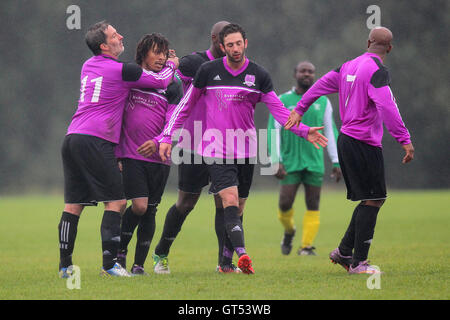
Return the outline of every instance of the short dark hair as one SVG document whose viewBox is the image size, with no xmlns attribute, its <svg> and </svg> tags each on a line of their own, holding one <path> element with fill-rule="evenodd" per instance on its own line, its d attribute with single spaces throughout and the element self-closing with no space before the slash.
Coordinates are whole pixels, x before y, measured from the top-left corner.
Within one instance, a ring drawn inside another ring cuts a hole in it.
<svg viewBox="0 0 450 320">
<path fill-rule="evenodd" d="M 169 51 L 169 42 L 166 37 L 159 33 L 150 33 L 152 34 L 147 34 L 143 36 L 137 45 L 135 60 L 137 64 L 141 65 L 150 50 L 152 49 L 158 54 L 162 52 L 168 55 Z"/>
<path fill-rule="evenodd" d="M 95 55 L 99 55 L 101 54 L 101 50 L 100 45 L 104 43 L 106 43 L 106 36 L 105 31 L 108 27 L 110 24 L 106 21 L 104 20 L 97 23 L 96 23 L 90 27 L 89 28 L 85 36 L 85 40 L 87 45 L 93 53 Z"/>
<path fill-rule="evenodd" d="M 240 32 L 244 40 L 246 39 L 246 35 L 245 32 L 241 26 L 237 24 L 232 23 L 223 27 L 223 28 L 219 34 L 220 43 L 224 44 L 224 38 L 228 35 L 230 34 Z"/>
</svg>

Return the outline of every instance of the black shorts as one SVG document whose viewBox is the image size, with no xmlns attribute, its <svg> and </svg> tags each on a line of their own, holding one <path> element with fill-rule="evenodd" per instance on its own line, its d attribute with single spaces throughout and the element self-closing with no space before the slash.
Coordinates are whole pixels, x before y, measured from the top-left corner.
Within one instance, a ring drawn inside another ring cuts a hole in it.
<svg viewBox="0 0 450 320">
<path fill-rule="evenodd" d="M 122 169 L 123 181 L 126 198 L 129 200 L 139 198 L 148 198 L 148 205 L 157 205 L 160 203 L 167 181 L 170 171 L 170 166 L 164 164 L 126 158 L 121 159 L 122 165 Z"/>
<path fill-rule="evenodd" d="M 64 175 L 64 199 L 66 204 L 97 205 L 98 202 L 109 202 L 126 199 L 125 198 L 122 182 L 122 178 L 115 155 L 115 144 L 100 138 L 88 135 L 72 134 L 65 137 L 62 147 L 62 155 Z"/>
<path fill-rule="evenodd" d="M 188 193 L 193 193 L 197 194 L 201 193 L 203 187 L 207 186 L 210 182 L 210 177 L 207 166 L 201 157 L 201 163 L 195 163 L 200 161 L 200 156 L 195 157 L 194 154 L 189 152 L 190 159 L 190 163 L 186 163 L 184 162 L 178 165 L 178 186 L 179 190 Z"/>
<path fill-rule="evenodd" d="M 208 165 L 208 170 L 211 177 L 211 184 L 209 192 L 213 194 L 218 194 L 222 190 L 234 186 L 238 186 L 238 193 L 239 197 L 244 199 L 248 198 L 252 182 L 254 170 L 254 163 L 249 163 L 248 159 L 246 159 L 245 163 L 239 164 L 241 163 L 227 164 L 228 163 L 221 164 L 213 163 Z"/>
<path fill-rule="evenodd" d="M 347 198 L 354 201 L 369 200 L 377 200 L 386 198 L 386 189 L 384 169 L 384 162 L 381 148 L 369 145 L 358 140 L 341 133 L 338 138 L 338 143 L 337 141 L 339 162 L 347 189 Z"/>
</svg>

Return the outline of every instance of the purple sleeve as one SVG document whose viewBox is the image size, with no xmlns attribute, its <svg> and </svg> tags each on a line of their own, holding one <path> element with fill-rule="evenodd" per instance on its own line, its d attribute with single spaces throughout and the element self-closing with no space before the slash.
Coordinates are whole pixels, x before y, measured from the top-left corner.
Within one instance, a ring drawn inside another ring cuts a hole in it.
<svg viewBox="0 0 450 320">
<path fill-rule="evenodd" d="M 294 110 L 302 116 L 314 102 L 321 96 L 330 94 L 338 92 L 339 88 L 339 74 L 336 70 L 332 70 L 326 74 L 317 81 L 314 84 L 302 97 Z"/>
<path fill-rule="evenodd" d="M 177 106 L 178 105 L 173 104 L 169 104 L 165 115 L 165 126 L 169 122 L 171 117 Z M 163 137 L 161 133 L 160 135 L 152 139 L 155 143 L 157 147 L 158 150 L 159 148 L 159 146 L 160 142 L 171 143 L 171 140 L 163 139 Z"/>
<path fill-rule="evenodd" d="M 175 110 L 175 109 L 177 106 L 177 104 L 169 104 L 165 115 L 165 123 L 167 124 L 169 122 L 172 115 Z"/>
<path fill-rule="evenodd" d="M 131 82 L 127 82 L 127 85 L 131 88 L 147 88 L 164 89 L 168 87 L 172 80 L 174 74 L 175 66 L 174 62 L 168 61 L 165 66 L 161 71 L 157 73 L 143 69 L 141 76 L 135 81 Z"/>
<path fill-rule="evenodd" d="M 370 84 L 368 86 L 368 93 L 369 97 L 374 103 L 377 109 L 379 114 L 382 118 L 385 125 L 389 132 L 399 143 L 403 145 L 411 143 L 410 134 L 403 121 L 396 103 L 395 98 L 389 86 L 384 86 L 377 88 Z"/>
<path fill-rule="evenodd" d="M 274 91 L 271 91 L 266 94 L 262 93 L 261 102 L 266 104 L 270 112 L 278 123 L 282 124 L 286 123 L 290 114 L 289 110 L 285 107 L 278 97 Z M 294 126 L 289 130 L 298 136 L 302 137 L 306 139 L 308 135 L 309 129 L 310 127 L 300 123 L 300 127 Z"/>
<path fill-rule="evenodd" d="M 171 137 L 174 132 L 182 127 L 185 121 L 190 114 L 192 108 L 197 102 L 200 96 L 203 92 L 203 90 L 195 87 L 192 84 L 188 89 L 186 93 L 183 97 L 180 102 L 175 108 L 172 113 L 169 120 L 166 123 L 163 131 L 157 138 L 158 142 L 171 143 Z"/>
</svg>

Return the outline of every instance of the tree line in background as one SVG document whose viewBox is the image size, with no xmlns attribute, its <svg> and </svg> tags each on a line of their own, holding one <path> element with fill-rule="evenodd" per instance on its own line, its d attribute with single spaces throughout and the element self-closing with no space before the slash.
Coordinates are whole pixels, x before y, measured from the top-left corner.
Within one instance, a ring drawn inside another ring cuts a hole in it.
<svg viewBox="0 0 450 320">
<path fill-rule="evenodd" d="M 84 42 L 84 35 L 88 26 L 106 18 L 124 37 L 125 50 L 121 60 L 133 60 L 136 43 L 144 33 L 159 32 L 167 36 L 179 56 L 208 48 L 210 27 L 217 21 L 226 20 L 242 24 L 249 39 L 248 57 L 265 67 L 271 75 L 278 95 L 293 87 L 293 68 L 300 60 L 310 60 L 316 67 L 316 78 L 366 50 L 368 6 L 375 4 L 381 8 L 381 24 L 390 28 L 394 34 L 394 49 L 385 62 L 391 73 L 392 81 L 391 86 L 416 150 L 416 159 L 406 166 L 401 164 L 403 150 L 386 131 L 383 142 L 388 186 L 396 188 L 450 188 L 450 180 L 448 136 L 449 132 L 449 49 L 447 33 L 450 19 L 449 2 L 445 0 L 423 1 L 316 1 L 312 0 L 250 1 L 182 1 L 170 0 L 157 2 L 119 1 L 2 1 L 0 5 L 0 25 L 2 29 L 1 58 L 0 149 L 2 156 L 0 171 L 0 192 L 4 194 L 34 191 L 62 190 L 63 182 L 60 148 L 69 122 L 76 109 L 79 96 L 80 70 L 83 63 L 91 55 Z M 72 4 L 79 5 L 81 16 L 81 30 L 69 30 L 66 25 L 67 7 Z M 255 115 L 256 128 L 266 128 L 268 112 L 264 105 L 258 105 Z M 254 181 L 255 189 L 262 185 L 277 185 L 274 177 L 260 176 L 257 170 Z M 334 105 L 334 119 L 340 125 L 337 95 L 331 95 L 331 100 Z M 168 190 L 175 186 L 176 170 L 172 170 Z"/>
</svg>

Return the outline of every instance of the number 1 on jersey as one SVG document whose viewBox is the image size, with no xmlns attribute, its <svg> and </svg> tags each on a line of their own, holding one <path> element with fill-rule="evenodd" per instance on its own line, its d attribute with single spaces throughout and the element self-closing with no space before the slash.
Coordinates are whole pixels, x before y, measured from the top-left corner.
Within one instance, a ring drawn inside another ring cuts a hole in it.
<svg viewBox="0 0 450 320">
<path fill-rule="evenodd" d="M 356 78 L 356 75 L 351 75 L 347 74 L 346 78 L 347 82 L 351 82 L 351 86 L 348 94 L 347 97 L 345 104 L 345 107 L 347 107 L 347 106 L 353 85 Z"/>
<path fill-rule="evenodd" d="M 99 77 L 91 80 L 90 82 L 95 82 L 95 84 L 93 94 L 91 100 L 92 103 L 95 103 L 99 101 L 103 77 L 103 76 Z M 82 80 L 81 82 L 82 86 L 81 87 L 81 91 L 80 102 L 84 102 L 85 91 L 87 83 L 88 77 L 89 76 L 85 76 Z"/>
<path fill-rule="evenodd" d="M 87 80 L 88 76 L 86 76 L 82 79 L 81 84 L 82 82 L 81 91 L 80 102 L 84 102 L 85 89 L 87 82 Z"/>
<path fill-rule="evenodd" d="M 103 76 L 96 78 L 91 80 L 91 82 L 95 82 L 94 92 L 93 93 L 92 97 L 91 102 L 98 102 L 99 100 L 100 93 L 102 84 Z"/>
</svg>

